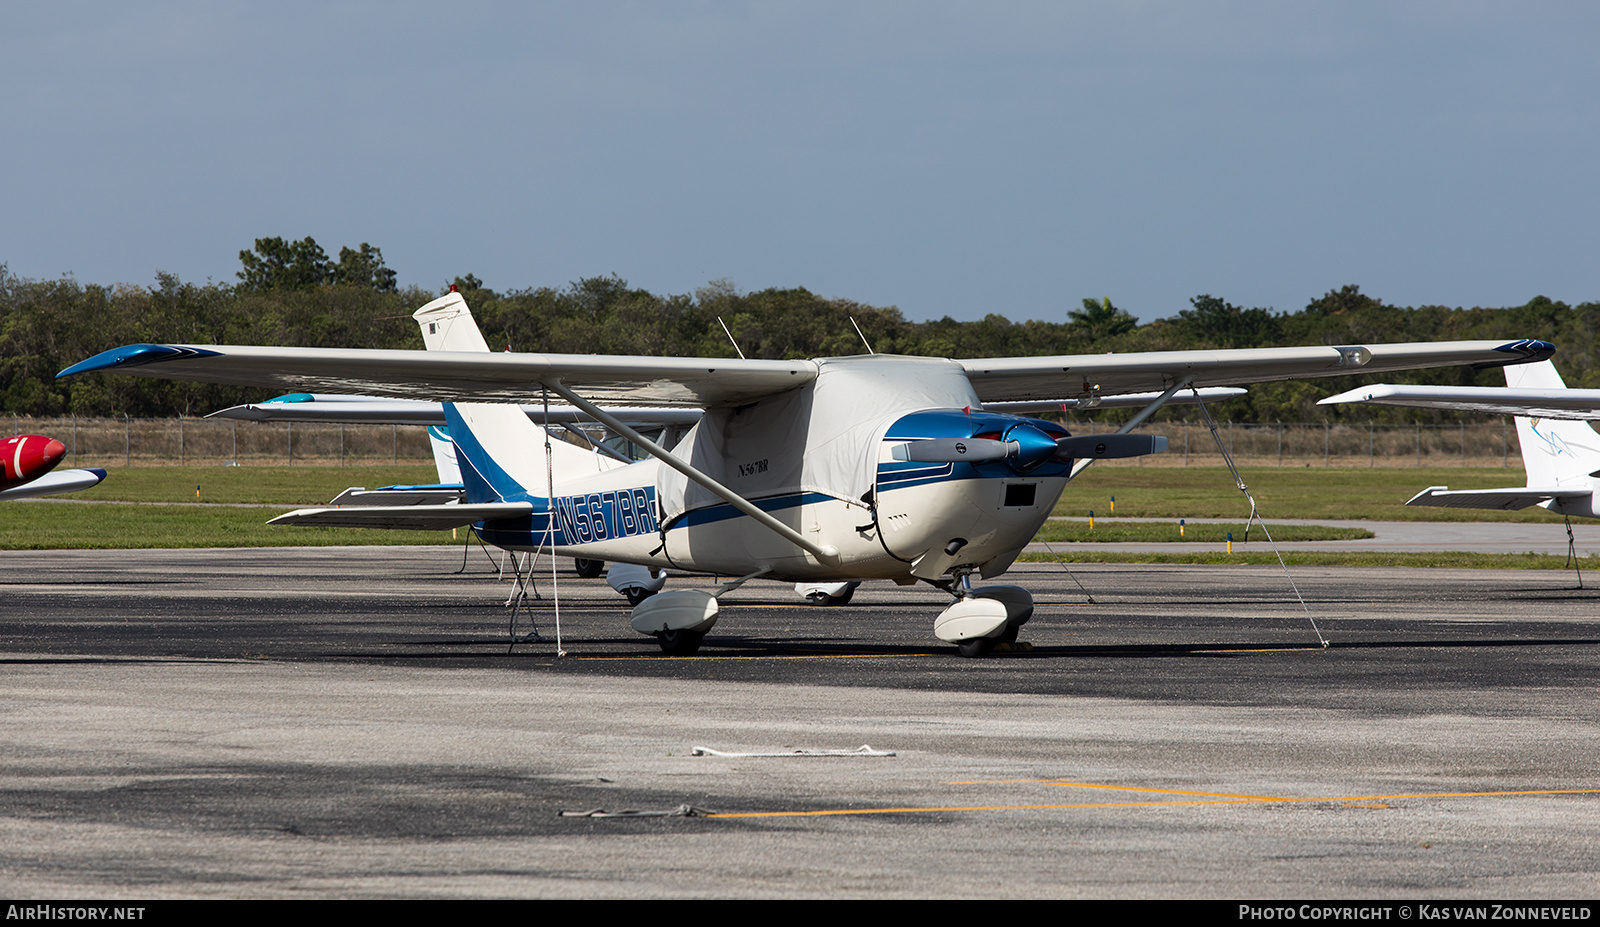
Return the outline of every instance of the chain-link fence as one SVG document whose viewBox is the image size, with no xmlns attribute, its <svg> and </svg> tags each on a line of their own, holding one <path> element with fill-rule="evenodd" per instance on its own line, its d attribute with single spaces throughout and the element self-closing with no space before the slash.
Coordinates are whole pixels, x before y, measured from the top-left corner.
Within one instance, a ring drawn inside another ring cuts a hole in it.
<svg viewBox="0 0 1600 927">
<path fill-rule="evenodd" d="M 182 465 L 207 466 L 276 466 L 291 465 L 338 466 L 346 464 L 411 463 L 432 462 L 432 456 L 425 428 L 417 426 L 257 423 L 215 419 L 178 418 L 172 419 L 36 418 L 11 416 L 9 434 L 32 433 L 44 434 L 62 441 L 69 450 L 66 465 L 113 467 Z"/>
<path fill-rule="evenodd" d="M 1146 423 L 1136 431 L 1169 437 L 1168 453 L 1129 460 L 1103 462 L 1131 466 L 1205 466 L 1222 464 L 1218 439 L 1235 459 L 1255 465 L 1353 467 L 1521 466 L 1521 462 L 1514 425 L 1509 417 L 1468 424 L 1430 425 L 1300 423 L 1244 424 L 1218 421 L 1216 439 L 1203 421 L 1170 421 Z M 1113 427 L 1088 421 L 1075 421 L 1069 417 L 1066 427 L 1075 434 L 1114 431 Z"/>
<path fill-rule="evenodd" d="M 35 418 L 12 416 L 10 434 L 37 433 L 57 438 L 67 445 L 70 466 L 242 465 L 251 466 L 337 466 L 349 463 L 419 463 L 433 460 L 424 427 L 416 426 L 259 423 L 212 419 L 139 419 Z M 1217 423 L 1218 435 L 1235 459 L 1257 465 L 1354 467 L 1459 466 L 1521 466 L 1515 430 L 1508 418 L 1458 425 L 1395 425 L 1307 423 L 1241 424 L 1225 421 Z M 1130 460 L 1103 463 L 1131 466 L 1208 466 L 1222 463 L 1216 443 L 1203 422 L 1163 421 L 1141 425 L 1139 432 L 1168 436 L 1168 453 Z M 1113 431 L 1109 425 L 1069 418 L 1066 425 L 1075 435 Z"/>
</svg>

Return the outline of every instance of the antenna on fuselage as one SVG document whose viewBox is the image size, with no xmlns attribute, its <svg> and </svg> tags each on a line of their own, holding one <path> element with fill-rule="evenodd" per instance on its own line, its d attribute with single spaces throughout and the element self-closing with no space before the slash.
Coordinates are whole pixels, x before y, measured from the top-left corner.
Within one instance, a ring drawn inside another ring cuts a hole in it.
<svg viewBox="0 0 1600 927">
<path fill-rule="evenodd" d="M 741 359 L 746 359 L 745 356 L 720 315 L 717 318 L 717 319 Z"/>
<path fill-rule="evenodd" d="M 866 347 L 869 353 L 875 355 L 875 352 L 863 333 L 861 329 L 852 316 L 850 316 L 849 320 Z"/>
</svg>

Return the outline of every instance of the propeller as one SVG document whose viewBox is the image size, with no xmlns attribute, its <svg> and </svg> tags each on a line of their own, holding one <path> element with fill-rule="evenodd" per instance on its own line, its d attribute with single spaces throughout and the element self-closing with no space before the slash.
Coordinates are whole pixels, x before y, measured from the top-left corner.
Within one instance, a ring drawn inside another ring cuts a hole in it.
<svg viewBox="0 0 1600 927">
<path fill-rule="evenodd" d="M 1020 448 L 1019 442 L 982 438 L 954 438 L 950 439 L 924 439 L 894 446 L 891 451 L 894 460 L 940 463 L 962 462 L 973 463 L 997 461 L 1016 455 Z"/>
<path fill-rule="evenodd" d="M 1110 434 L 1054 438 L 1033 425 L 1019 424 L 1006 431 L 1006 440 L 986 438 L 946 438 L 917 440 L 894 446 L 890 453 L 895 460 L 936 463 L 981 463 L 1015 459 L 1014 467 L 1026 473 L 1049 459 L 1064 460 L 1082 458 L 1104 459 L 1133 457 L 1162 452 L 1168 448 L 1168 439 L 1163 436 L 1132 434 Z"/>
<path fill-rule="evenodd" d="M 1087 458 L 1127 458 L 1163 452 L 1168 448 L 1168 438 L 1163 436 L 1136 434 L 1105 434 L 1101 435 L 1073 436 L 1056 440 L 1057 448 L 1054 456 L 1058 459 Z"/>
</svg>

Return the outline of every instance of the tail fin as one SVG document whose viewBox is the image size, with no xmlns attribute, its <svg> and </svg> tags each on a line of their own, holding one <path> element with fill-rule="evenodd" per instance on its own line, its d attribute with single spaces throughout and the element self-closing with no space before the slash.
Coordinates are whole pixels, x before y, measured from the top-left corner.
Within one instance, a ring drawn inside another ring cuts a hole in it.
<svg viewBox="0 0 1600 927">
<path fill-rule="evenodd" d="M 1554 488 L 1577 483 L 1587 488 L 1590 474 L 1600 469 L 1600 435 L 1585 421 L 1517 417 L 1515 420 L 1529 487 Z M 1504 368 L 1508 387 L 1527 389 L 1566 389 L 1552 362 L 1546 361 Z"/>
<path fill-rule="evenodd" d="M 547 473 L 545 447 L 547 436 L 517 405 L 489 403 L 445 403 L 445 412 L 467 503 L 518 501 L 531 497 L 544 498 L 549 480 L 559 483 L 622 465 L 617 462 L 554 437 L 550 439 L 550 469 Z M 412 316 L 419 323 L 427 350 L 489 353 L 486 343 L 462 295 L 453 292 L 418 309 Z"/>
</svg>

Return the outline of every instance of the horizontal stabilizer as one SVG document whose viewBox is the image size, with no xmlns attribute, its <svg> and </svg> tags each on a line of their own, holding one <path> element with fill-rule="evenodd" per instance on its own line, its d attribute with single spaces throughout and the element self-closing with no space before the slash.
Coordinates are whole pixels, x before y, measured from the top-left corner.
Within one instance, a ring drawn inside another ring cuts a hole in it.
<svg viewBox="0 0 1600 927">
<path fill-rule="evenodd" d="M 1474 509 L 1519 510 L 1552 500 L 1588 498 L 1592 490 L 1524 487 L 1453 491 L 1443 486 L 1434 486 L 1424 490 L 1408 501 L 1408 505 Z"/>
<path fill-rule="evenodd" d="M 412 530 L 442 530 L 470 525 L 477 522 L 519 517 L 531 514 L 535 510 L 532 502 L 508 502 L 503 503 L 395 506 L 365 506 L 308 508 L 286 513 L 270 520 L 268 524 L 319 527 L 372 528 Z"/>
<path fill-rule="evenodd" d="M 400 486 L 384 487 L 374 490 L 368 490 L 363 487 L 351 487 L 329 502 L 329 506 L 409 506 L 450 504 L 462 501 L 464 493 L 463 485 Z"/>
</svg>

